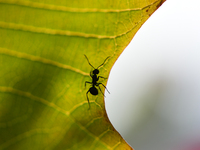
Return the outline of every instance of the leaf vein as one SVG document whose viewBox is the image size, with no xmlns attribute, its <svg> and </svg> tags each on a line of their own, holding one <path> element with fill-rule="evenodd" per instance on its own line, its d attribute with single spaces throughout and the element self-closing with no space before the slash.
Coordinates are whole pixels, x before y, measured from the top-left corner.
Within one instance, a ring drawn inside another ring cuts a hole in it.
<svg viewBox="0 0 200 150">
<path fill-rule="evenodd" d="M 38 27 L 27 25 L 12 23 L 4 22 L 0 21 L 0 28 L 2 28 L 18 30 L 26 31 L 36 33 L 40 33 L 54 35 L 72 36 L 79 37 L 90 38 L 94 38 L 103 39 L 108 38 L 112 39 L 117 37 L 115 36 L 100 35 L 94 34 L 90 34 L 79 32 L 70 31 L 64 30 L 52 29 L 48 28 Z"/>
<path fill-rule="evenodd" d="M 4 22 L 0 21 L 0 28 L 11 29 L 15 30 L 28 31 L 26 32 L 40 33 L 54 35 L 56 35 L 70 36 L 79 37 L 89 38 L 106 39 L 114 39 L 121 36 L 125 35 L 131 31 L 136 27 L 138 26 L 141 21 L 141 20 L 137 22 L 137 24 L 130 29 L 120 34 L 111 36 L 105 35 L 90 34 L 81 32 L 77 32 L 64 30 L 52 29 L 39 27 L 35 27 L 33 26 L 20 24 Z"/>
<path fill-rule="evenodd" d="M 9 147 L 9 146 L 14 144 L 17 143 L 17 142 L 22 140 L 33 135 L 38 134 L 45 133 L 49 133 L 53 131 L 54 131 L 54 132 L 58 130 L 58 128 L 53 128 L 55 129 L 34 129 L 21 134 L 13 138 L 8 141 L 7 141 L 1 145 L 0 144 L 0 149 L 4 149 Z"/>
<path fill-rule="evenodd" d="M 98 138 L 100 137 L 97 137 L 90 132 L 82 125 L 77 122 L 70 116 L 70 112 L 63 109 L 59 107 L 53 103 L 46 100 L 42 98 L 35 96 L 28 92 L 23 91 L 15 89 L 11 87 L 6 87 L 0 86 L 0 92 L 4 92 L 11 93 L 21 96 L 26 97 L 39 102 L 44 104 L 58 111 L 59 112 L 60 112 L 67 116 L 75 123 L 84 131 L 89 135 L 95 139 L 95 141 L 99 141 L 100 142 L 104 145 L 109 149 L 111 150 L 112 149 Z M 23 137 L 24 137 L 24 135 L 19 137 L 17 137 L 13 139 L 10 140 L 12 141 L 7 141 L 9 142 L 4 144 L 6 145 L 0 145 L 0 149 L 1 147 L 5 147 L 9 146 L 9 143 L 12 143 L 17 140 L 18 141 Z M 26 135 L 28 135 L 26 134 L 30 132 L 28 132 L 24 134 Z"/>
<path fill-rule="evenodd" d="M 11 87 L 6 87 L 0 86 L 0 92 L 6 92 L 15 94 L 21 96 L 29 98 L 35 101 L 37 101 L 46 105 L 52 108 L 53 108 L 59 112 L 63 112 L 62 113 L 67 115 L 68 117 L 69 115 L 69 111 L 67 111 L 63 109 L 62 109 L 53 103 L 46 100 L 42 98 L 35 96 L 28 92 L 23 91 L 15 89 Z"/>
<path fill-rule="evenodd" d="M 120 12 L 135 11 L 140 11 L 152 5 L 153 5 L 159 1 L 161 0 L 158 0 L 150 4 L 140 8 L 134 8 L 118 9 L 108 9 L 92 8 L 74 8 L 63 6 L 56 5 L 50 4 L 41 3 L 28 1 L 18 0 L 0 0 L 0 3 L 11 4 L 24 6 L 36 8 L 51 10 L 57 11 L 72 12 L 79 12 L 84 13 L 91 12 L 95 13 L 96 12 L 107 13 L 112 12 L 110 13 L 116 12 L 116 13 Z"/>
<path fill-rule="evenodd" d="M 0 48 L 0 53 L 3 54 L 16 57 L 19 58 L 27 59 L 28 60 L 33 61 L 40 62 L 44 64 L 47 64 L 55 66 L 61 68 L 71 70 L 75 72 L 79 73 L 85 76 L 89 76 L 89 74 L 78 69 L 70 66 L 68 65 L 63 64 L 49 59 L 43 58 L 41 57 L 28 54 L 15 51 L 4 48 Z"/>
</svg>

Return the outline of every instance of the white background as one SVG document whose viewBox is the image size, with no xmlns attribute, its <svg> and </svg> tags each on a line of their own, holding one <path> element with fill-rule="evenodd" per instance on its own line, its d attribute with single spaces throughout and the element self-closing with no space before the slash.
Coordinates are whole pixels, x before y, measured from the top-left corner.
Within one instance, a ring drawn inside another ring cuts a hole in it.
<svg viewBox="0 0 200 150">
<path fill-rule="evenodd" d="M 126 48 L 113 67 L 110 74 L 107 87 L 111 94 L 106 93 L 105 103 L 108 115 L 111 121 L 114 126 L 132 147 L 136 150 L 194 150 L 190 147 L 199 145 L 200 150 L 200 0 L 167 0 L 146 22 L 137 33 L 127 48 Z"/>
</svg>

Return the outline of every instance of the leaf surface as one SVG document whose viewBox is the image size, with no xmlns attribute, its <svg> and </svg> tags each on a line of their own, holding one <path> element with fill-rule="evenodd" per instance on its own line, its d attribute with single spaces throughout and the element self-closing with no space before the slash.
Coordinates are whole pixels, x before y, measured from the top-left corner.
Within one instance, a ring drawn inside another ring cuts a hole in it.
<svg viewBox="0 0 200 150">
<path fill-rule="evenodd" d="M 91 82 L 90 72 L 93 68 L 88 63 L 83 54 L 87 55 L 90 62 L 95 68 L 102 64 L 106 57 L 110 56 L 108 60 L 99 68 L 99 75 L 107 78 L 111 68 L 118 57 L 131 40 L 137 31 L 148 18 L 164 1 L 162 0 L 135 0 L 129 1 L 113 0 L 109 1 L 87 0 L 47 0 L 0 0 L 0 149 L 27 149 L 31 150 L 40 149 L 57 149 L 83 150 L 87 149 L 102 150 L 100 149 L 111 150 L 132 149 L 122 138 L 113 127 L 107 117 L 104 106 L 103 96 L 100 92 L 96 97 L 88 93 L 91 107 L 89 111 L 86 93 L 90 87 L 88 84 L 85 89 L 85 81 Z M 100 79 L 99 82 L 106 85 L 106 79 Z M 105 88 L 100 85 L 103 92 Z"/>
</svg>

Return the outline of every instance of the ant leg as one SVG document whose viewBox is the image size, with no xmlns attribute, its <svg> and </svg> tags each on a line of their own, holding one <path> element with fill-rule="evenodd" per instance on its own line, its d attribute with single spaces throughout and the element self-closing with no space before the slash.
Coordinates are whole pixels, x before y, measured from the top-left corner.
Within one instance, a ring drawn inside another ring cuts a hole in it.
<svg viewBox="0 0 200 150">
<path fill-rule="evenodd" d="M 105 97 L 105 96 L 101 89 L 99 85 L 97 85 L 103 96 Z"/>
<path fill-rule="evenodd" d="M 87 99 L 89 107 L 88 110 L 90 109 L 90 104 L 88 96 L 88 92 L 91 90 L 88 90 L 86 94 Z"/>
<path fill-rule="evenodd" d="M 100 78 L 107 79 L 107 78 L 100 76 L 97 77 Z"/>
<path fill-rule="evenodd" d="M 86 88 L 86 83 L 92 84 L 92 82 L 85 81 L 85 86 Z"/>
<path fill-rule="evenodd" d="M 104 84 L 100 83 L 98 83 L 97 86 L 100 84 L 104 86 L 104 87 L 107 91 L 109 93 L 110 95 L 110 93 Z"/>
</svg>

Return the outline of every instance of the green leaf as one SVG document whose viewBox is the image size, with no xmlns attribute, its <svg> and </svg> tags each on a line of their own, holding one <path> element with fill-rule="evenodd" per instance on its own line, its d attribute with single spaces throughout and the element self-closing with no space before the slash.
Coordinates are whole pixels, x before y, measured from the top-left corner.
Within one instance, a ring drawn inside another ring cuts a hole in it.
<svg viewBox="0 0 200 150">
<path fill-rule="evenodd" d="M 47 149 L 53 149 L 58 150 L 63 149 L 78 150 L 91 149 L 98 150 L 105 149 L 112 150 L 131 149 L 131 147 L 127 144 L 113 127 L 107 117 L 104 106 L 103 95 L 100 93 L 96 96 L 88 94 L 91 106 L 90 111 L 86 96 L 86 93 L 91 86 L 84 87 L 85 81 L 92 82 L 89 73 L 93 68 L 89 65 L 83 54 L 87 55 L 90 62 L 94 67 L 98 67 L 104 61 L 106 57 L 111 56 L 100 69 L 99 75 L 107 78 L 113 64 L 141 26 L 148 18 L 164 1 L 162 0 L 143 0 L 123 1 L 117 0 L 109 1 L 85 0 L 0 0 L 0 149 L 26 149 L 30 150 Z M 100 82 L 106 85 L 106 79 L 101 79 Z M 104 87 L 100 85 L 103 91 Z"/>
</svg>

